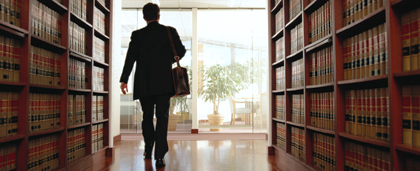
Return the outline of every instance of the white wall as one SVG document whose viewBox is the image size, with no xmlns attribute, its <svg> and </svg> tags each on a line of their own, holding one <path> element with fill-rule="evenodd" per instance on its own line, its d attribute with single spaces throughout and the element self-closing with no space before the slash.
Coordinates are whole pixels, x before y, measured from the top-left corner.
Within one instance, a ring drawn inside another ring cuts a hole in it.
<svg viewBox="0 0 420 171">
<path fill-rule="evenodd" d="M 123 63 L 124 62 L 121 57 L 121 24 L 119 18 L 121 16 L 121 12 L 122 4 L 121 0 L 113 0 L 113 7 L 112 14 L 113 12 L 112 33 L 112 62 L 111 60 L 112 66 L 110 72 L 110 89 L 112 90 L 110 96 L 110 100 L 111 108 L 109 117 L 110 121 L 109 147 L 113 147 L 113 138 L 120 134 L 120 96 L 119 79 L 122 71 Z"/>
</svg>

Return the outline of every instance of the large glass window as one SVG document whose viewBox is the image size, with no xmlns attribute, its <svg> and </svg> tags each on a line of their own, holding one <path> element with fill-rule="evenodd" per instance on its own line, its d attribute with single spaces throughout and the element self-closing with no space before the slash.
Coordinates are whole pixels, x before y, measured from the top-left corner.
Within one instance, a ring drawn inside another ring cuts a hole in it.
<svg viewBox="0 0 420 171">
<path fill-rule="evenodd" d="M 200 69 L 198 83 L 199 87 L 198 112 L 198 117 L 200 132 L 211 130 L 215 131 L 230 132 L 266 132 L 268 111 L 263 107 L 266 107 L 268 101 L 267 86 L 267 23 L 264 10 L 224 9 L 220 10 L 198 10 L 198 65 Z M 218 124 L 223 126 L 208 126 L 208 125 Z"/>
</svg>

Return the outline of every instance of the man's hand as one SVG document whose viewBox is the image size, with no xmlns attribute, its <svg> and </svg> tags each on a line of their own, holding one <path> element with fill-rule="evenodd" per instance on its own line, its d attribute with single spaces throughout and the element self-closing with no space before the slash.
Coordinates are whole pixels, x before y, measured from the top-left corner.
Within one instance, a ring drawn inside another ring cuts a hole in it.
<svg viewBox="0 0 420 171">
<path fill-rule="evenodd" d="M 123 82 L 121 82 L 121 87 L 120 85 L 121 91 L 124 93 L 122 94 L 126 94 L 128 91 L 127 84 Z"/>
</svg>

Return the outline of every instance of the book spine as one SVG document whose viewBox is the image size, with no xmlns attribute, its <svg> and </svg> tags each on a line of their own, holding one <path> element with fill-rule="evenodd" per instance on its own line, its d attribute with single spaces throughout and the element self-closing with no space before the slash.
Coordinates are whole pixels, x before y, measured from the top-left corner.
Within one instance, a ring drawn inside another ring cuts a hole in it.
<svg viewBox="0 0 420 171">
<path fill-rule="evenodd" d="M 410 13 L 405 13 L 401 15 L 402 34 L 402 45 L 403 67 L 403 71 L 409 71 L 411 70 L 411 66 L 410 62 L 411 62 L 410 54 L 411 50 L 410 49 L 411 41 L 410 37 L 411 33 L 410 28 Z"/>
<path fill-rule="evenodd" d="M 402 87 L 403 109 L 403 144 L 410 146 L 412 146 L 412 135 L 413 131 L 412 126 L 412 101 L 411 97 L 412 91 L 411 86 L 404 86 Z"/>
</svg>

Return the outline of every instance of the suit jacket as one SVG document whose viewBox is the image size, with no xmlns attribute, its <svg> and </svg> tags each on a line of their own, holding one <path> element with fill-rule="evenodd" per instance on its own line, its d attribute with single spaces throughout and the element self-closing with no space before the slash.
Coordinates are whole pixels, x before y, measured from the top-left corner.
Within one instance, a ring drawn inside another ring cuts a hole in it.
<svg viewBox="0 0 420 171">
<path fill-rule="evenodd" d="M 136 69 L 134 81 L 134 86 L 133 99 L 139 99 L 145 97 L 157 95 L 168 94 L 175 95 L 172 74 L 172 65 L 175 61 L 171 46 L 167 32 L 166 26 L 162 25 L 157 22 L 150 22 L 146 27 L 132 32 L 131 38 L 122 74 L 120 80 L 122 82 L 127 83 L 127 82 L 135 61 L 136 63 Z M 170 27 L 172 37 L 178 55 L 181 59 L 185 55 L 186 51 L 175 28 Z"/>
</svg>

